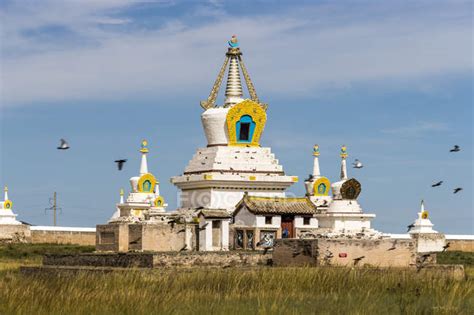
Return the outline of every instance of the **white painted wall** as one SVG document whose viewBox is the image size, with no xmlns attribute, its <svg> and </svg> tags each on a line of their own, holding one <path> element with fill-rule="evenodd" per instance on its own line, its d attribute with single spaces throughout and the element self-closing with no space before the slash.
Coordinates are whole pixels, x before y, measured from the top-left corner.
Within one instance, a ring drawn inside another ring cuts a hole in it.
<svg viewBox="0 0 474 315">
<path fill-rule="evenodd" d="M 229 226 L 230 220 L 222 220 L 221 223 L 221 241 L 222 247 L 221 249 L 225 251 L 229 250 Z"/>
<path fill-rule="evenodd" d="M 317 218 L 310 218 L 310 219 L 309 225 L 304 225 L 304 218 L 301 216 L 295 216 L 295 220 L 294 222 L 295 228 L 318 228 L 318 222 Z"/>
<path fill-rule="evenodd" d="M 281 216 L 279 215 L 270 215 L 268 216 L 272 216 L 272 224 L 266 224 L 265 221 L 265 217 L 267 216 L 261 215 L 257 215 L 256 218 L 256 226 L 260 228 L 277 228 L 277 229 L 281 227 Z"/>
</svg>

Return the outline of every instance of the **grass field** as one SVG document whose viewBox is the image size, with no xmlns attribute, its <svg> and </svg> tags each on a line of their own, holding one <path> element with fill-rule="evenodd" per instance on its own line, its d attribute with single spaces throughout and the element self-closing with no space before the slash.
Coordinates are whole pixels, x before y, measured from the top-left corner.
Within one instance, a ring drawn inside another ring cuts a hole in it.
<svg viewBox="0 0 474 315">
<path fill-rule="evenodd" d="M 455 281 L 444 278 L 427 278 L 418 273 L 397 271 L 375 272 L 369 269 L 283 268 L 231 269 L 156 270 L 144 273 L 135 272 L 107 274 L 81 274 L 74 276 L 27 277 L 20 274 L 17 269 L 20 264 L 40 264 L 39 255 L 45 252 L 88 252 L 90 248 L 69 246 L 23 245 L 17 253 L 14 246 L 7 249 L 0 246 L 0 314 L 474 314 L 474 276 L 464 281 Z M 473 254 L 447 253 L 439 256 L 441 261 L 466 263 L 466 267 L 472 268 Z"/>
</svg>

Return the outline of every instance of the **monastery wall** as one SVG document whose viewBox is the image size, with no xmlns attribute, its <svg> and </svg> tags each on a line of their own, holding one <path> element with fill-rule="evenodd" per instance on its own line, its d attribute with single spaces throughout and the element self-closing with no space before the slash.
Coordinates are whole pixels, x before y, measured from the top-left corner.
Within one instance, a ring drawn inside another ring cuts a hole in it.
<svg viewBox="0 0 474 315">
<path fill-rule="evenodd" d="M 470 252 L 474 252 L 474 235 L 446 235 L 445 238 L 446 238 L 446 242 L 449 243 L 448 251 L 459 251 Z"/>
<path fill-rule="evenodd" d="M 31 238 L 31 235 L 30 230 L 28 225 L 0 225 L 0 243 L 5 242 L 11 242 L 15 243 L 22 242 L 29 242 Z"/>
<path fill-rule="evenodd" d="M 416 260 L 415 245 L 415 241 L 411 240 L 398 240 L 396 244 L 391 239 L 369 240 L 341 239 L 320 239 L 308 240 L 288 239 L 276 240 L 273 255 L 273 262 L 275 266 L 301 266 L 305 265 L 316 266 L 362 266 L 385 267 L 406 267 L 415 264 Z"/>
<path fill-rule="evenodd" d="M 86 228 L 64 227 L 40 226 L 31 226 L 29 230 L 31 231 L 31 243 L 41 243 L 64 244 L 87 245 L 91 246 L 95 245 L 96 233 L 96 228 Z"/>
</svg>

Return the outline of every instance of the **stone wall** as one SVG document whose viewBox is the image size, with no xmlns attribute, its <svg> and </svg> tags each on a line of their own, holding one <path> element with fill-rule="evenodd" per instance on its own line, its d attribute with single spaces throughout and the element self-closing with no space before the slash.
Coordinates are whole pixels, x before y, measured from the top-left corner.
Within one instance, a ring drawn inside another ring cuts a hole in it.
<svg viewBox="0 0 474 315">
<path fill-rule="evenodd" d="M 31 243 L 42 243 L 65 244 L 85 245 L 94 246 L 95 242 L 96 235 L 95 231 L 84 231 L 52 230 L 31 230 Z"/>
<path fill-rule="evenodd" d="M 22 225 L 0 225 L 0 243 L 3 242 L 11 242 L 15 243 L 30 242 L 31 240 L 31 235 L 30 230 L 28 225 Z"/>
<path fill-rule="evenodd" d="M 268 265 L 271 260 L 271 253 L 234 251 L 222 252 L 194 252 L 151 252 L 137 253 L 99 253 L 77 254 L 63 255 L 65 254 L 46 255 L 43 260 L 44 266 L 60 266 L 93 267 L 150 268 L 185 267 L 250 267 Z"/>
<path fill-rule="evenodd" d="M 169 251 L 192 250 L 196 248 L 196 225 L 186 224 L 163 224 L 124 223 L 120 224 L 115 224 L 97 225 L 96 250 L 104 252 L 107 251 L 121 252 L 134 251 Z"/>
<path fill-rule="evenodd" d="M 474 252 L 474 240 L 449 240 L 451 241 L 446 241 L 450 243 L 450 244 L 449 248 L 446 250 L 451 251 L 459 251 L 470 252 Z"/>
<path fill-rule="evenodd" d="M 405 267 L 415 265 L 417 256 L 415 249 L 416 243 L 412 240 L 397 240 L 396 242 L 390 239 L 370 240 L 340 239 L 327 239 L 295 240 L 276 240 L 273 255 L 273 262 L 275 266 L 301 266 L 305 265 L 314 266 L 363 266 L 386 267 Z"/>
</svg>

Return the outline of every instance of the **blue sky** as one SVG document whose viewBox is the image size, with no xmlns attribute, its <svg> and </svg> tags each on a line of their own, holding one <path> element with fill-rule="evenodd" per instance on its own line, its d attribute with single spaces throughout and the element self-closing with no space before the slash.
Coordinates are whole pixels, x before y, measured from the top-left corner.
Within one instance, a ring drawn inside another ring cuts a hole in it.
<svg viewBox="0 0 474 315">
<path fill-rule="evenodd" d="M 436 229 L 448 233 L 474 233 L 472 124 L 473 116 L 472 3 L 460 1 L 298 1 L 207 1 L 49 1 L 4 1 L 0 2 L 1 38 L 1 98 L 0 185 L 8 184 L 15 209 L 21 220 L 37 224 L 51 224 L 52 218 L 44 210 L 53 191 L 57 191 L 62 209 L 59 220 L 60 225 L 89 226 L 105 222 L 112 215 L 120 187 L 128 188 L 128 179 L 139 171 L 139 142 L 146 137 L 150 143 L 149 168 L 160 179 L 162 192 L 173 210 L 176 205 L 177 191 L 169 182 L 170 177 L 181 173 L 197 148 L 206 145 L 201 126 L 199 101 L 206 99 L 224 58 L 226 42 L 233 33 L 238 35 L 247 66 L 261 100 L 269 104 L 268 121 L 262 140 L 263 146 L 271 146 L 287 173 L 304 178 L 312 169 L 312 145 L 318 143 L 321 149 L 321 171 L 334 182 L 339 174 L 339 146 L 348 145 L 349 159 L 359 158 L 366 164 L 363 170 L 349 170 L 362 184 L 361 204 L 366 212 L 377 214 L 373 227 L 388 232 L 403 232 L 416 215 L 423 197 Z M 72 149 L 61 153 L 55 147 L 62 136 L 70 141 Z M 113 162 L 116 158 L 129 158 L 124 170 L 118 173 Z M 304 194 L 301 181 L 289 190 L 296 194 Z M 453 144 L 461 145 L 463 151 L 453 154 L 448 152 Z M 430 184 L 444 179 L 444 185 L 434 190 Z M 451 190 L 462 186 L 465 190 L 454 196 Z"/>
</svg>

